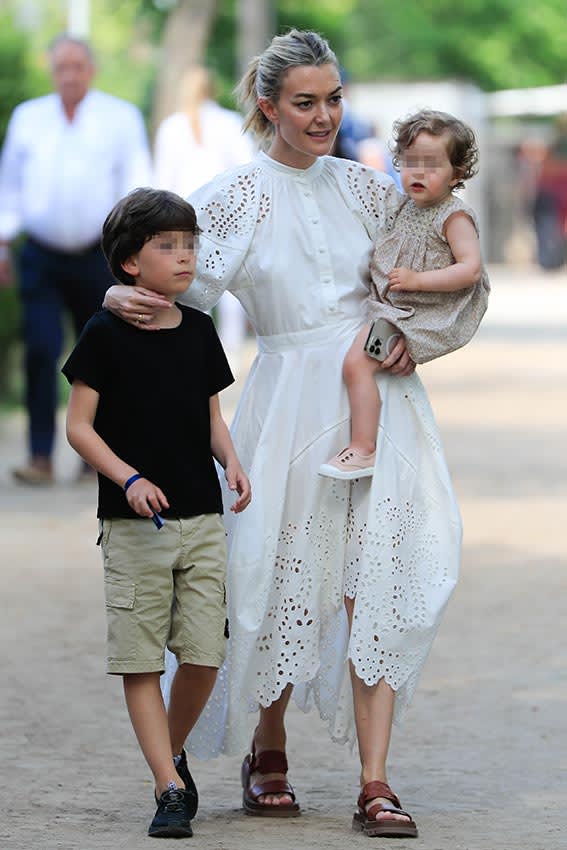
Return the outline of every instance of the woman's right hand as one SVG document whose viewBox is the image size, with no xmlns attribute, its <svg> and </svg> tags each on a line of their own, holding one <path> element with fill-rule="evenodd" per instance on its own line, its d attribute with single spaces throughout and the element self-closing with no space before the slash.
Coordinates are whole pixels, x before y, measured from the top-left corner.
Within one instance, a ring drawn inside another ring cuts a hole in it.
<svg viewBox="0 0 567 850">
<path fill-rule="evenodd" d="M 102 306 L 130 324 L 149 330 L 157 329 L 155 321 L 158 311 L 171 308 L 171 303 L 163 296 L 150 290 L 137 286 L 136 287 L 122 284 L 115 284 L 107 290 Z"/>
</svg>

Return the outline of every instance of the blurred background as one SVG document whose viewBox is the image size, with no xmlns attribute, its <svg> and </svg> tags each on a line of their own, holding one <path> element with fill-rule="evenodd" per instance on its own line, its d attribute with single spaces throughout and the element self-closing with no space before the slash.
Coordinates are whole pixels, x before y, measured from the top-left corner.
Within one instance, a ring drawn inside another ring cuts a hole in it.
<svg viewBox="0 0 567 850">
<path fill-rule="evenodd" d="M 0 144 L 12 109 L 23 100 L 51 91 L 46 49 L 50 39 L 64 30 L 91 40 L 99 66 L 95 86 L 137 104 L 143 111 L 151 141 L 162 118 L 175 111 L 180 79 L 188 68 L 200 63 L 214 71 L 217 102 L 234 110 L 233 86 L 249 58 L 262 50 L 273 34 L 291 26 L 316 29 L 328 37 L 343 66 L 349 110 L 357 125 L 348 154 L 385 170 L 389 168 L 387 147 L 393 120 L 422 105 L 447 110 L 469 122 L 478 134 L 481 152 L 480 173 L 467 187 L 465 198 L 479 213 L 486 262 L 521 267 L 536 266 L 558 277 L 565 273 L 565 197 L 560 220 L 550 225 L 559 231 L 559 247 L 545 251 L 546 222 L 537 220 L 539 186 L 552 161 L 552 191 L 567 191 L 567 12 L 564 0 L 460 0 L 406 0 L 399 4 L 376 0 L 233 0 L 2 0 L 0 7 Z M 18 339 L 18 302 L 15 288 L 0 290 L 0 404 L 4 410 L 18 404 L 21 394 Z"/>
</svg>

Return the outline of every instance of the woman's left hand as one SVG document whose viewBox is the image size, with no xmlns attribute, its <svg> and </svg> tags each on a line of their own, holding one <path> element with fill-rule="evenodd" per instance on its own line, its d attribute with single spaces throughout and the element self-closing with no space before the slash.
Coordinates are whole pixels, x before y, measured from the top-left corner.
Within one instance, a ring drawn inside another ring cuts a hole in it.
<svg viewBox="0 0 567 850">
<path fill-rule="evenodd" d="M 390 371 L 393 374 L 400 376 L 409 376 L 415 371 L 416 365 L 407 351 L 405 338 L 401 336 L 389 356 L 382 362 L 381 367 L 382 370 Z"/>
</svg>

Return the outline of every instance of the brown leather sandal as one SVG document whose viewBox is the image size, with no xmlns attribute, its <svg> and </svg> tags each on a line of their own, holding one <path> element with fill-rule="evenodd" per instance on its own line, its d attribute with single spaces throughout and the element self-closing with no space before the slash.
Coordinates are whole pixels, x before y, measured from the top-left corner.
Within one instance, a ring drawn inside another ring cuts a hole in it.
<svg viewBox="0 0 567 850">
<path fill-rule="evenodd" d="M 353 829 L 361 832 L 370 837 L 401 837 L 410 838 L 418 836 L 416 824 L 408 813 L 403 810 L 399 799 L 387 784 L 379 781 L 373 781 L 365 785 L 362 789 L 357 802 L 358 809 L 353 818 Z M 406 816 L 408 820 L 376 819 L 376 815 L 380 812 L 389 812 Z M 376 802 L 366 810 L 366 805 L 375 798 L 381 798 L 389 800 L 393 805 Z"/>
<path fill-rule="evenodd" d="M 244 758 L 241 771 L 241 779 L 243 790 L 243 809 L 246 814 L 255 816 L 279 818 L 298 817 L 301 812 L 292 787 L 286 780 L 280 779 L 257 782 L 251 786 L 251 775 L 256 772 L 261 774 L 278 773 L 287 774 L 288 768 L 287 758 L 284 752 L 276 750 L 267 750 L 256 756 L 254 743 L 251 752 Z M 258 802 L 259 797 L 267 794 L 285 794 L 290 796 L 293 802 L 285 804 L 272 805 Z"/>
</svg>

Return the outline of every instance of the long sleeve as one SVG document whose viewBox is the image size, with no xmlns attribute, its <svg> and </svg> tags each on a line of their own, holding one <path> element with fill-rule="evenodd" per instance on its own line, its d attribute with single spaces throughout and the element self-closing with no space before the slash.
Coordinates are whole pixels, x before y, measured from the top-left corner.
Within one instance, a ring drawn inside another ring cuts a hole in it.
<svg viewBox="0 0 567 850">
<path fill-rule="evenodd" d="M 124 120 L 123 124 L 124 144 L 120 166 L 119 185 L 119 198 L 133 189 L 151 184 L 151 157 L 145 128 L 142 116 L 139 110 L 131 104 L 124 104 Z"/>
<path fill-rule="evenodd" d="M 18 141 L 18 133 L 19 113 L 17 108 L 11 117 L 8 127 L 0 161 L 0 241 L 10 241 L 21 231 L 21 160 L 22 154 Z"/>
<path fill-rule="evenodd" d="M 241 276 L 247 274 L 243 268 L 244 259 L 250 246 L 261 213 L 262 195 L 256 190 L 257 168 L 253 163 L 225 173 L 194 192 L 188 199 L 195 208 L 201 232 L 195 279 L 190 288 L 180 300 L 184 303 L 202 310 L 210 310 L 217 302 L 224 291 L 238 287 Z"/>
</svg>

